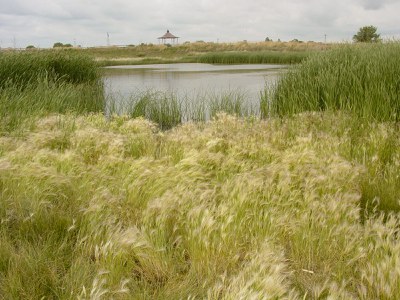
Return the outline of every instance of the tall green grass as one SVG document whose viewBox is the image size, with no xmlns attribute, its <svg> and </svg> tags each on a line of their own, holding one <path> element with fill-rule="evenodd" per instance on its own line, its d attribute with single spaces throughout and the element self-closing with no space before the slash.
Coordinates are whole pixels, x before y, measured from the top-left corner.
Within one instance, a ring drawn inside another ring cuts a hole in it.
<svg viewBox="0 0 400 300">
<path fill-rule="evenodd" d="M 31 83 L 36 83 L 44 78 L 57 82 L 64 82 L 76 84 L 96 82 L 99 78 L 99 71 L 96 62 L 88 56 L 73 51 L 63 50 L 52 51 L 0 52 L 0 88 L 10 84 L 20 86 L 20 87 Z"/>
<path fill-rule="evenodd" d="M 76 113 L 97 112 L 102 110 L 104 105 L 103 89 L 97 64 L 90 58 L 81 54 L 65 51 L 46 51 L 40 52 L 0 53 L 0 135 L 18 128 L 29 126 L 29 121 L 49 113 Z"/>
<path fill-rule="evenodd" d="M 305 111 L 341 110 L 349 111 L 360 117 L 370 120 L 387 121 L 399 121 L 400 115 L 400 42 L 372 44 L 343 45 L 327 51 L 317 53 L 300 65 L 291 70 L 281 78 L 270 97 L 265 97 L 263 107 L 280 116 L 291 115 Z"/>
<path fill-rule="evenodd" d="M 281 51 L 261 51 L 259 52 L 213 52 L 201 55 L 197 58 L 197 62 L 201 63 L 218 64 L 284 64 L 293 64 L 300 63 L 311 55 L 313 53 L 304 51 L 300 52 L 296 51 L 291 52 Z"/>
<path fill-rule="evenodd" d="M 174 94 L 171 94 L 159 92 L 153 92 L 147 91 L 141 95 L 141 96 L 130 103 L 130 107 L 127 109 L 128 115 L 134 118 L 143 117 L 159 125 L 159 127 L 163 130 L 169 129 L 178 125 L 182 123 L 182 109 L 178 99 Z"/>
</svg>

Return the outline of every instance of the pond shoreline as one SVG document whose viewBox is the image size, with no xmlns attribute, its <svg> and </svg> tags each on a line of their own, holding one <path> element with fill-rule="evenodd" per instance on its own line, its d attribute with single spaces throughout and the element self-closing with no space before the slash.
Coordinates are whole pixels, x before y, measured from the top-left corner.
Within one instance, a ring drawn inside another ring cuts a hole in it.
<svg viewBox="0 0 400 300">
<path fill-rule="evenodd" d="M 260 115 L 260 104 L 261 98 L 267 85 L 272 86 L 288 66 L 282 65 L 261 64 L 253 65 L 216 65 L 200 63 L 182 63 L 171 65 L 158 64 L 141 66 L 112 66 L 103 68 L 103 78 L 105 90 L 106 110 L 107 115 L 114 113 L 123 114 L 131 114 L 138 104 L 149 101 L 168 102 L 181 112 L 182 119 L 187 120 L 195 119 L 208 120 L 220 110 L 224 110 L 239 116 Z"/>
</svg>

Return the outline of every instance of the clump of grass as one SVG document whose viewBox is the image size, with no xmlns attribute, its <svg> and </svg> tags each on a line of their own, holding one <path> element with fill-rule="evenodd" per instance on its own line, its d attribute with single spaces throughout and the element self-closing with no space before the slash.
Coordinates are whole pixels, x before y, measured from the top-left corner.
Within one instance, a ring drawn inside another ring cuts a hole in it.
<svg viewBox="0 0 400 300">
<path fill-rule="evenodd" d="M 241 116 L 245 116 L 244 108 L 249 104 L 245 102 L 246 95 L 240 91 L 236 91 L 232 90 L 224 93 L 216 94 L 211 94 L 209 97 L 209 114 L 212 119 L 219 113 L 224 112 L 232 115 Z"/>
<path fill-rule="evenodd" d="M 365 164 L 377 169 L 383 164 L 400 167 L 399 137 L 390 123 L 360 128 L 361 139 L 368 139 L 369 147 L 364 149 L 351 142 L 356 134 L 347 129 L 352 116 L 344 113 L 307 113 L 285 119 L 253 120 L 218 114 L 212 121 L 202 125 L 187 123 L 167 131 L 160 131 L 156 125 L 142 118 L 131 119 L 125 116 L 111 116 L 107 121 L 101 113 L 85 116 L 57 115 L 38 120 L 24 137 L 0 137 L 0 294 L 5 298 L 119 298 L 183 299 L 192 298 L 225 299 L 277 298 L 394 299 L 400 292 L 398 215 L 379 216 L 360 221 L 360 206 L 363 178 L 369 174 Z M 364 163 L 355 163 L 345 158 L 350 151 L 364 157 Z M 378 158 L 373 158 L 374 147 L 378 148 Z M 398 196 L 398 187 L 393 187 L 394 194 Z"/>
<path fill-rule="evenodd" d="M 299 66 L 291 70 L 280 79 L 270 100 L 272 104 L 270 108 L 273 113 L 281 116 L 294 114 L 305 111 L 341 110 L 350 111 L 356 115 L 369 120 L 388 121 L 398 121 L 400 117 L 400 87 L 399 83 L 400 73 L 400 43 L 396 42 L 389 43 L 346 45 L 339 46 L 325 52 L 319 52 Z"/>
<path fill-rule="evenodd" d="M 183 116 L 182 113 L 183 109 L 181 103 L 173 93 L 147 90 L 149 91 L 133 94 L 121 104 L 121 97 L 114 99 L 109 97 L 107 101 L 109 106 L 108 113 L 110 115 L 114 113 L 130 115 L 131 118 L 143 117 L 157 124 L 162 130 L 166 130 L 181 124 Z"/>
</svg>

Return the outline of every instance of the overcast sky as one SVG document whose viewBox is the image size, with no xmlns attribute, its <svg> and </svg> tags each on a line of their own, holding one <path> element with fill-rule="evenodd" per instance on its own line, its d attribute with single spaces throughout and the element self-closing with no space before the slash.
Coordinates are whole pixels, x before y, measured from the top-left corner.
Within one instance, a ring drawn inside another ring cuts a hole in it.
<svg viewBox="0 0 400 300">
<path fill-rule="evenodd" d="M 326 33 L 328 42 L 349 41 L 361 26 L 375 25 L 383 37 L 400 39 L 400 0 L 305 0 L 301 1 L 289 0 L 196 0 L 67 0 L 0 0 L 0 44 L 1 48 L 12 47 L 25 47 L 30 44 L 39 47 L 50 47 L 56 42 L 76 44 L 84 47 L 91 46 L 106 45 L 108 31 L 110 44 L 119 45 L 146 43 L 158 43 L 157 37 L 163 35 L 168 28 L 172 34 L 180 37 L 180 42 L 201 40 L 218 42 L 251 41 L 262 41 L 267 37 L 277 40 L 288 41 L 296 38 L 305 41 L 323 41 Z"/>
</svg>

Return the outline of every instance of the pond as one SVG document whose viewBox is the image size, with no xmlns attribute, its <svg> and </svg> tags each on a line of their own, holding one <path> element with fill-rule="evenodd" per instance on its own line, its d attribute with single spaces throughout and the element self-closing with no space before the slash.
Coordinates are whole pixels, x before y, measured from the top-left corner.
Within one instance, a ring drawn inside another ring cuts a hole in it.
<svg viewBox="0 0 400 300">
<path fill-rule="evenodd" d="M 166 99 L 172 99 L 187 110 L 181 118 L 191 119 L 190 115 L 201 106 L 207 120 L 212 114 L 211 110 L 232 110 L 238 114 L 238 109 L 244 113 L 258 114 L 260 97 L 266 86 L 274 83 L 288 66 L 278 65 L 257 64 L 251 65 L 216 65 L 196 63 L 180 63 L 178 64 L 161 64 L 126 66 L 114 66 L 104 68 L 103 77 L 107 104 L 105 113 L 129 113 L 133 106 L 143 98 Z"/>
</svg>

